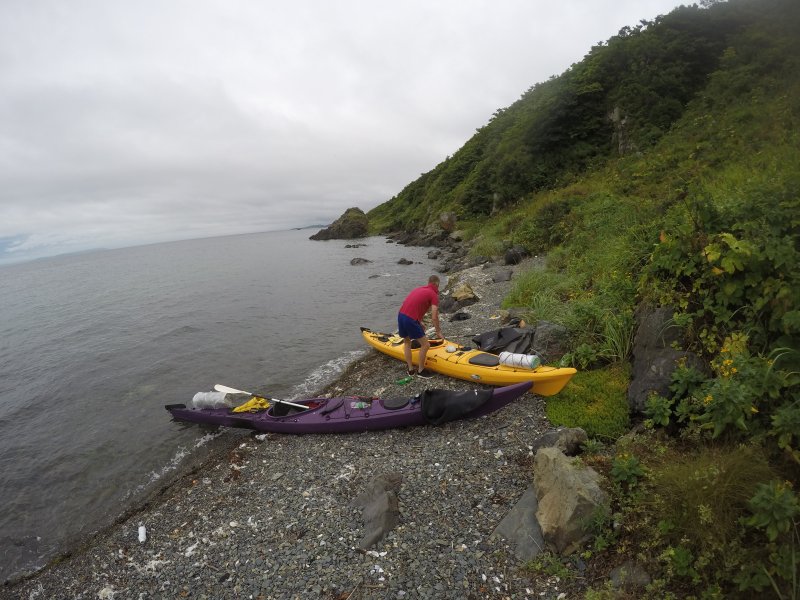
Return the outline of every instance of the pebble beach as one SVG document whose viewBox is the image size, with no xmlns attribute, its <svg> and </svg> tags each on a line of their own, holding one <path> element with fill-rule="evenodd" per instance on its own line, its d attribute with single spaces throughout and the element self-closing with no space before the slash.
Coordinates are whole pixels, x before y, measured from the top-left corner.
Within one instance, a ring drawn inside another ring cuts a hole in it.
<svg viewBox="0 0 800 600">
<path fill-rule="evenodd" d="M 515 556 L 508 542 L 493 532 L 532 482 L 532 441 L 551 428 L 544 415 L 544 399 L 529 393 L 506 408 L 482 418 L 440 425 L 343 435 L 304 435 L 257 434 L 242 430 L 226 431 L 216 440 L 213 451 L 149 499 L 42 570 L 0 588 L 1 598 L 40 599 L 83 599 L 220 598 L 357 600 L 364 599 L 567 598 L 556 577 L 536 577 Z M 371 350 L 366 357 L 351 365 L 341 377 L 320 391 L 320 395 L 413 395 L 427 388 L 470 389 L 475 385 L 437 375 L 400 385 L 406 365 Z M 451 322 L 446 314 L 441 317 L 444 336 L 466 344 L 472 335 L 500 327 L 499 307 L 512 282 L 494 280 L 498 272 L 513 269 L 490 264 L 468 268 L 456 274 L 459 280 L 469 282 L 480 301 L 462 310 L 470 318 Z M 399 523 L 381 540 L 365 551 L 358 546 L 364 534 L 364 515 L 355 500 L 377 475 L 391 474 L 398 478 Z"/>
</svg>

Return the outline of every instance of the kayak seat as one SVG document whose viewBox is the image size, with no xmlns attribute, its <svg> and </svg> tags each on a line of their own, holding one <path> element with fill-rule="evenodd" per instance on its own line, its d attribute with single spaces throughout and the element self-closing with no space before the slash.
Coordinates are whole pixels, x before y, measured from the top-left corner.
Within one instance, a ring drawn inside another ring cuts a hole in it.
<svg viewBox="0 0 800 600">
<path fill-rule="evenodd" d="M 500 365 L 499 357 L 496 355 L 485 353 L 479 353 L 474 356 L 468 360 L 469 363 L 475 365 L 489 367 L 494 367 Z"/>
<path fill-rule="evenodd" d="M 398 397 L 396 398 L 388 398 L 382 399 L 382 403 L 384 407 L 388 410 L 394 410 L 402 408 L 408 405 L 410 399 L 407 397 Z"/>
<path fill-rule="evenodd" d="M 436 347 L 442 345 L 445 341 L 442 339 L 430 340 L 429 338 L 430 347 Z M 411 345 L 412 349 L 419 349 L 420 345 L 417 340 L 412 340 L 412 341 Z"/>
</svg>

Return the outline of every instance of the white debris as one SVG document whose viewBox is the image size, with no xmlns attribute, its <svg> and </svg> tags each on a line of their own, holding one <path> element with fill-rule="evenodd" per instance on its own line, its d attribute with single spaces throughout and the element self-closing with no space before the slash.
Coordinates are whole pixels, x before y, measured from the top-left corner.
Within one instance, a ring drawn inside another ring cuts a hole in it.
<svg viewBox="0 0 800 600">
<path fill-rule="evenodd" d="M 98 600 L 113 600 L 116 593 L 112 586 L 106 586 L 98 592 Z"/>
</svg>

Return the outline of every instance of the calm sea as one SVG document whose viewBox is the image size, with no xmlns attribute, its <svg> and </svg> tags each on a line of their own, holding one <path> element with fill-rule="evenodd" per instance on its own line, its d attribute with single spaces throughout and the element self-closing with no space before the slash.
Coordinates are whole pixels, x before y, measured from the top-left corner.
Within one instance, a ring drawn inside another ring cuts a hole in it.
<svg viewBox="0 0 800 600">
<path fill-rule="evenodd" d="M 336 377 L 349 363 L 367 353 L 358 327 L 394 330 L 397 307 L 408 289 L 423 284 L 435 265 L 427 257 L 427 249 L 390 244 L 383 238 L 367 238 L 361 248 L 347 248 L 344 241 L 313 242 L 307 239 L 314 230 L 297 230 L 179 242 L 61 257 L 0 268 L 0 579 L 40 565 L 81 537 L 102 527 L 176 473 L 221 434 L 173 423 L 162 406 L 178 402 L 190 403 L 195 392 L 212 390 L 215 383 L 292 398 L 308 396 Z M 371 263 L 351 267 L 351 258 L 367 258 Z M 402 257 L 414 261 L 412 265 L 397 264 Z"/>
</svg>

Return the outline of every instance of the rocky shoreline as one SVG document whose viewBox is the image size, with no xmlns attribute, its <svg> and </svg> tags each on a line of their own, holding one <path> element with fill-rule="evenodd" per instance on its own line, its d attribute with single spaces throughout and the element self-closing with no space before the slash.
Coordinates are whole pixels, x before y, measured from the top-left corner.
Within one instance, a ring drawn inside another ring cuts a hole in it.
<svg viewBox="0 0 800 600">
<path fill-rule="evenodd" d="M 207 459 L 110 527 L 29 578 L 2 586 L 2 598 L 98 598 L 102 599 L 141 598 L 320 598 L 333 600 L 379 598 L 566 598 L 563 583 L 554 578 L 534 577 L 515 556 L 510 543 L 493 532 L 532 482 L 533 441 L 551 428 L 544 415 L 544 399 L 530 394 L 506 408 L 486 417 L 443 425 L 335 436 L 256 435 L 236 429 L 225 434 Z M 460 310 L 470 318 L 453 321 L 445 314 L 442 325 L 445 336 L 467 344 L 472 335 L 500 327 L 499 306 L 518 271 L 537 266 L 533 258 L 520 268 L 515 267 L 510 281 L 504 277 L 513 268 L 489 263 L 450 272 L 450 278 L 468 282 L 480 300 Z M 322 391 L 320 395 L 411 395 L 430 387 L 467 390 L 475 385 L 441 376 L 399 385 L 405 366 L 373 350 Z M 396 479 L 398 522 L 383 539 L 366 551 L 358 547 L 366 526 L 357 499 L 380 474 Z M 139 526 L 146 528 L 146 540 L 140 543 Z"/>
</svg>

